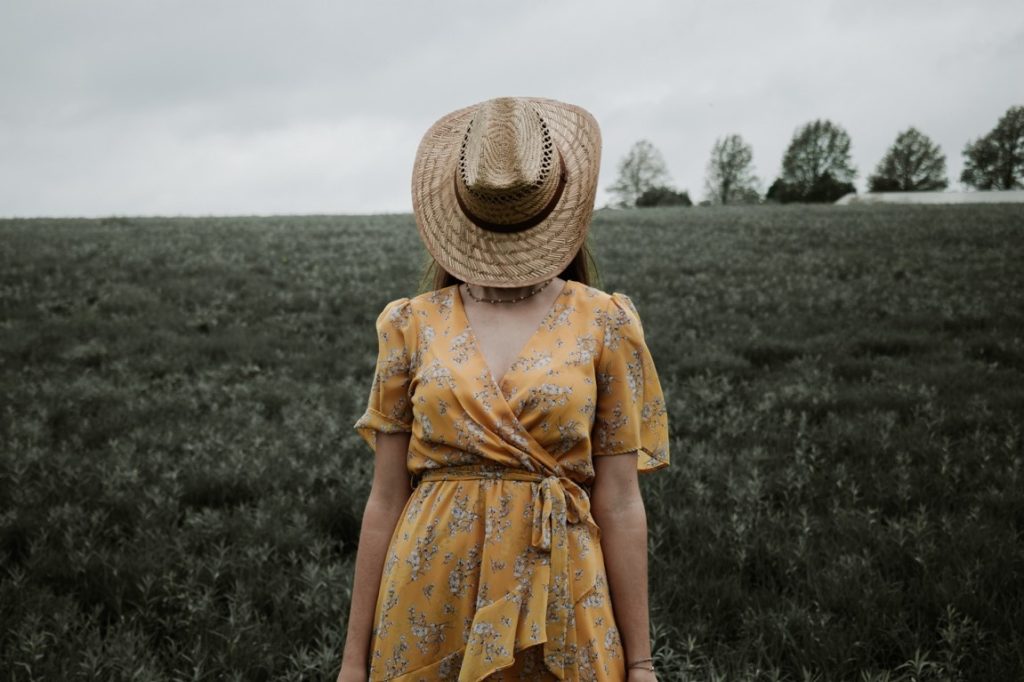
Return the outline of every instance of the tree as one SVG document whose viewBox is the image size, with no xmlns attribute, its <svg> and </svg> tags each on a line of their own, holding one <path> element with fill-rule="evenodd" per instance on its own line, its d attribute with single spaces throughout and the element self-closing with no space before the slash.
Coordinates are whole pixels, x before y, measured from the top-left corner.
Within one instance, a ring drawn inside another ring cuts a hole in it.
<svg viewBox="0 0 1024 682">
<path fill-rule="evenodd" d="M 938 146 L 926 135 L 912 127 L 898 135 L 893 145 L 882 158 L 873 174 L 868 177 L 869 190 L 875 192 L 898 191 L 903 192 L 937 190 L 945 189 L 948 184 L 946 176 L 946 158 Z"/>
<path fill-rule="evenodd" d="M 792 202 L 817 202 L 824 203 L 833 202 L 845 195 L 857 191 L 851 183 L 838 181 L 830 172 L 826 172 L 816 179 L 809 188 L 803 188 L 783 182 L 781 178 L 775 180 L 766 193 L 766 200 L 785 203 Z"/>
<path fill-rule="evenodd" d="M 711 204 L 754 203 L 759 199 L 757 187 L 758 181 L 752 170 L 752 148 L 737 133 L 716 140 L 712 149 L 710 160 L 707 167 L 706 186 L 706 197 Z"/>
<path fill-rule="evenodd" d="M 635 206 L 638 198 L 647 190 L 666 183 L 668 179 L 667 169 L 661 154 L 648 139 L 637 141 L 620 163 L 618 169 L 618 178 L 614 184 L 606 188 L 611 193 L 618 196 L 620 200 L 618 204 L 621 207 Z"/>
<path fill-rule="evenodd" d="M 965 164 L 961 176 L 961 182 L 978 189 L 991 189 L 1006 190 L 1024 187 L 1024 106 L 1012 106 L 1000 119 L 995 128 L 983 137 L 966 145 L 964 150 Z"/>
<path fill-rule="evenodd" d="M 673 205 L 692 206 L 693 202 L 689 196 L 687 191 L 678 192 L 670 187 L 660 185 L 646 190 L 636 199 L 636 207 L 651 206 L 664 206 Z"/>
<path fill-rule="evenodd" d="M 791 201 L 814 201 L 821 202 L 834 201 L 845 194 L 856 191 L 852 181 L 856 174 L 850 160 L 850 137 L 844 129 L 830 121 L 818 119 L 807 124 L 797 130 L 783 158 L 781 175 L 768 190 L 767 198 L 784 202 Z"/>
</svg>

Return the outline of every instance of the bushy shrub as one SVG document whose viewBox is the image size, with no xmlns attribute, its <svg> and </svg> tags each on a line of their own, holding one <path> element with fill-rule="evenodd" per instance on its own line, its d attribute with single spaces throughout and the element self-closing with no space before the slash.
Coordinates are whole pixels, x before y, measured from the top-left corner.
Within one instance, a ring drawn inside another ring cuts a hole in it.
<svg viewBox="0 0 1024 682">
<path fill-rule="evenodd" d="M 679 192 L 669 187 L 663 186 L 655 186 L 647 190 L 640 195 L 636 202 L 636 206 L 640 207 L 649 206 L 660 206 L 675 205 L 692 206 L 693 204 L 691 199 L 686 191 Z"/>
</svg>

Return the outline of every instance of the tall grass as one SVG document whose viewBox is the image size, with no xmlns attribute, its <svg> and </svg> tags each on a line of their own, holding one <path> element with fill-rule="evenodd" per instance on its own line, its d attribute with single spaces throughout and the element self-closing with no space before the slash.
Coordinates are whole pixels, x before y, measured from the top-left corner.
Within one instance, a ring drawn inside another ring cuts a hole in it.
<svg viewBox="0 0 1024 682">
<path fill-rule="evenodd" d="M 673 466 L 642 479 L 650 522 L 653 649 L 662 680 L 1010 680 L 1024 678 L 1024 380 L 1024 208 L 995 206 L 676 208 L 596 213 L 591 235 L 604 272 L 599 287 L 629 293 L 639 307 L 670 408 Z M 202 219 L 0 220 L 0 668 L 7 679 L 283 680 L 333 679 L 340 659 L 361 513 L 373 456 L 350 427 L 364 406 L 376 354 L 373 321 L 385 301 L 413 293 L 423 255 L 411 216 Z"/>
</svg>

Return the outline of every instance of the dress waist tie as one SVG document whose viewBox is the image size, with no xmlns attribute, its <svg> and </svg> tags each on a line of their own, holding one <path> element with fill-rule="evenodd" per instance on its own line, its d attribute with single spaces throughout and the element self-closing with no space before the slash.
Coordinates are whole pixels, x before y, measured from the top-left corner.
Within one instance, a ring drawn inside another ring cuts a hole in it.
<svg viewBox="0 0 1024 682">
<path fill-rule="evenodd" d="M 496 479 L 529 481 L 539 483 L 540 501 L 534 505 L 531 545 L 550 555 L 550 578 L 547 586 L 548 598 L 546 638 L 544 645 L 545 666 L 561 681 L 575 665 L 567 649 L 568 629 L 575 603 L 569 555 L 569 539 L 566 524 L 588 523 L 596 530 L 595 538 L 599 538 L 599 527 L 591 514 L 589 493 L 578 483 L 567 476 L 549 475 L 515 468 L 484 465 L 460 465 L 428 470 L 420 477 L 421 481 L 477 479 Z"/>
</svg>

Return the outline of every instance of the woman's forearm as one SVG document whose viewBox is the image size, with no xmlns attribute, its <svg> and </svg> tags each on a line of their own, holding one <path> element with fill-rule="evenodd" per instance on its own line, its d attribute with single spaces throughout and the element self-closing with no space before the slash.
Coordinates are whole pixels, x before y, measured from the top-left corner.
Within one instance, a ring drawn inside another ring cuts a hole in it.
<svg viewBox="0 0 1024 682">
<path fill-rule="evenodd" d="M 363 670 L 367 670 L 372 625 L 387 549 L 404 506 L 398 499 L 378 499 L 371 493 L 364 510 L 356 558 L 351 602 L 342 662 L 345 667 L 356 666 Z"/>
<path fill-rule="evenodd" d="M 597 511 L 594 517 L 601 529 L 601 543 L 615 618 L 625 652 L 627 662 L 651 656 L 648 592 L 648 549 L 646 513 L 642 498 L 638 495 L 614 508 Z"/>
</svg>

